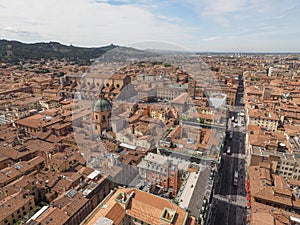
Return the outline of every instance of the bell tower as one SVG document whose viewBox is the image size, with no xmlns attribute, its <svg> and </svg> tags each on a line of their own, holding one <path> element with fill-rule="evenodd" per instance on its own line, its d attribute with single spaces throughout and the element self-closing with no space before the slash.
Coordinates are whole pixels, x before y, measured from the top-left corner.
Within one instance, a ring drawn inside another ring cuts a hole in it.
<svg viewBox="0 0 300 225">
<path fill-rule="evenodd" d="M 101 91 L 98 98 L 94 103 L 92 108 L 93 112 L 92 114 L 93 128 L 94 133 L 101 135 L 104 130 L 106 130 L 110 129 L 110 120 L 112 107 L 110 102 L 104 97 L 104 93 Z"/>
</svg>

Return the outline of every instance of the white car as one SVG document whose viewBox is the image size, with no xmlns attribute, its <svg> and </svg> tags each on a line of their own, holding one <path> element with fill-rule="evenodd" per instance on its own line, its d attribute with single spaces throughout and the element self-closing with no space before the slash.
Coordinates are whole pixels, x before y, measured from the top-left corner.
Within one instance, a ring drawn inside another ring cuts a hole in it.
<svg viewBox="0 0 300 225">
<path fill-rule="evenodd" d="M 229 145 L 227 148 L 227 152 L 226 153 L 230 155 L 231 154 L 231 150 Z"/>
</svg>

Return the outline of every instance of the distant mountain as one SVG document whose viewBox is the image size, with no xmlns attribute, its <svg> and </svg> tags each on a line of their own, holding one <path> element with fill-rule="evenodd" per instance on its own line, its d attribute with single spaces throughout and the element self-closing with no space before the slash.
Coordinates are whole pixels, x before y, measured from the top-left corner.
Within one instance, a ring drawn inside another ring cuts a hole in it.
<svg viewBox="0 0 300 225">
<path fill-rule="evenodd" d="M 93 60 L 98 58 L 111 50 L 116 49 L 129 56 L 148 57 L 152 57 L 156 55 L 145 51 L 138 50 L 131 48 L 123 47 L 119 47 L 113 44 L 108 46 L 92 48 L 78 47 L 64 45 L 57 42 L 27 44 L 17 41 L 0 40 L 0 62 L 18 63 L 21 61 L 34 60 L 38 60 L 42 59 L 46 60 L 51 59 L 65 59 L 76 63 L 83 64 L 90 64 Z"/>
</svg>

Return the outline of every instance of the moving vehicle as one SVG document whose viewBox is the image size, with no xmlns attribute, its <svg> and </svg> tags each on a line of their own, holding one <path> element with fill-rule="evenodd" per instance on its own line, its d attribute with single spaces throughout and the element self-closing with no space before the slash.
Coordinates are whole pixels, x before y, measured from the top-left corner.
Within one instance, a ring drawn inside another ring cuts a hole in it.
<svg viewBox="0 0 300 225">
<path fill-rule="evenodd" d="M 238 182 L 238 171 L 235 171 L 234 174 L 233 185 L 236 186 L 237 186 Z"/>
<path fill-rule="evenodd" d="M 229 156 L 231 153 L 231 149 L 229 145 L 227 148 L 226 154 L 227 153 Z"/>
</svg>

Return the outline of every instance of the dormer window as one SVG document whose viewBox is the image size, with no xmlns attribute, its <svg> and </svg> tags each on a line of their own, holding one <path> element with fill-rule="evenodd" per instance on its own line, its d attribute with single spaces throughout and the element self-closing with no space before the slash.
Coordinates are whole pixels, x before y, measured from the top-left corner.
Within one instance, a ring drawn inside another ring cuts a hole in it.
<svg viewBox="0 0 300 225">
<path fill-rule="evenodd" d="M 176 214 L 176 211 L 168 208 L 164 208 L 164 209 L 160 217 L 163 221 L 170 223 L 172 223 Z"/>
</svg>

